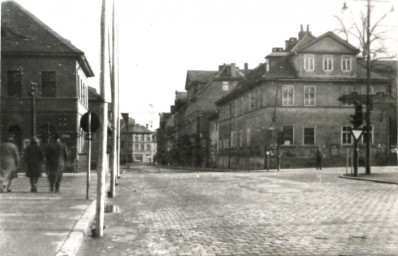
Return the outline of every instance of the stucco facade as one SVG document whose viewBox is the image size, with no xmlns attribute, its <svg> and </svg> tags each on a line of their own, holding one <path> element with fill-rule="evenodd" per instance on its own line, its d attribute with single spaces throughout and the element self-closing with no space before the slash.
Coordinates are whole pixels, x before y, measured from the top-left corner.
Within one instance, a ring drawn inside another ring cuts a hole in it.
<svg viewBox="0 0 398 256">
<path fill-rule="evenodd" d="M 234 91 L 217 102 L 219 109 L 219 138 L 218 167 L 237 169 L 261 169 L 265 167 L 266 153 L 274 155 L 279 144 L 281 168 L 315 166 L 315 152 L 319 146 L 325 155 L 324 166 L 344 166 L 352 148 L 353 139 L 350 134 L 350 114 L 355 113 L 352 105 L 343 104 L 338 98 L 352 92 L 363 94 L 366 83 L 366 69 L 357 62 L 356 56 L 359 51 L 330 32 L 316 38 L 308 31 L 301 31 L 298 39 L 292 39 L 285 49 L 275 47 L 272 53 L 267 56 L 267 62 L 260 65 L 248 75 L 248 79 L 238 84 Z M 371 142 L 371 165 L 387 164 L 389 121 L 388 111 L 375 103 L 371 115 L 372 138 Z M 372 72 L 371 93 L 383 97 L 391 92 L 391 80 Z M 364 159 L 364 145 L 361 139 L 360 146 L 360 161 Z M 272 158 L 270 165 L 276 169 L 276 158 Z"/>
</svg>

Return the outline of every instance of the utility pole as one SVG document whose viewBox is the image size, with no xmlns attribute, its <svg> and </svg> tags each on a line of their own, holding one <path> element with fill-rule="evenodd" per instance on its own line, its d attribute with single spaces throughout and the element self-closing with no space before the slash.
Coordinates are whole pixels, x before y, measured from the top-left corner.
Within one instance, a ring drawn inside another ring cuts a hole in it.
<svg viewBox="0 0 398 256">
<path fill-rule="evenodd" d="M 101 17 L 101 30 L 100 35 L 101 41 L 100 60 L 100 94 L 104 101 L 100 105 L 99 116 L 100 114 L 100 125 L 99 134 L 98 149 L 99 153 L 98 157 L 97 178 L 97 191 L 96 214 L 96 237 L 103 237 L 104 217 L 105 193 L 105 176 L 106 170 L 108 166 L 107 161 L 106 151 L 107 147 L 107 107 L 105 99 L 106 92 L 105 87 L 105 30 L 106 0 L 102 0 Z"/>
<path fill-rule="evenodd" d="M 370 94 L 370 73 L 371 69 L 370 62 L 370 43 L 371 45 L 370 36 L 370 0 L 367 0 L 367 28 L 366 26 L 367 32 L 367 42 L 366 46 L 367 56 L 367 80 L 366 101 L 366 170 L 365 168 L 366 174 L 371 174 L 370 155 L 370 137 L 371 139 L 370 130 L 370 105 L 371 101 Z"/>
<path fill-rule="evenodd" d="M 112 136 L 110 158 L 111 164 L 110 193 L 109 192 L 110 197 L 115 197 L 116 190 L 115 188 L 117 172 L 117 115 L 117 97 L 116 93 L 115 74 L 115 58 L 116 60 L 115 53 L 115 0 L 113 0 L 112 19 L 112 57 L 110 70 L 111 76 L 111 82 L 112 104 Z"/>
</svg>

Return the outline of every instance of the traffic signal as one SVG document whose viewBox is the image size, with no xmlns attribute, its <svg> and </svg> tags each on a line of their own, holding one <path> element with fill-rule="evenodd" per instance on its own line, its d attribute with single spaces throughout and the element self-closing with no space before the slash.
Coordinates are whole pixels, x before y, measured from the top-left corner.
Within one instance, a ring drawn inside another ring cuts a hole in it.
<svg viewBox="0 0 398 256">
<path fill-rule="evenodd" d="M 357 128 L 361 126 L 363 122 L 363 117 L 362 104 L 358 102 L 356 102 L 355 105 L 355 114 L 349 116 L 352 118 L 350 122 L 353 124 L 354 128 Z"/>
</svg>

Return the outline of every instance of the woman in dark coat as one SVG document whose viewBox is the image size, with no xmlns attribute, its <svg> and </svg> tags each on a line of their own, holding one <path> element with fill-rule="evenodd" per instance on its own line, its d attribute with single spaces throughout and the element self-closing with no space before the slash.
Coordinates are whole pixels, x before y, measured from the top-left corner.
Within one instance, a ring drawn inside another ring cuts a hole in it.
<svg viewBox="0 0 398 256">
<path fill-rule="evenodd" d="M 42 170 L 42 164 L 44 156 L 42 151 L 38 144 L 38 141 L 36 137 L 32 137 L 31 139 L 31 143 L 26 149 L 24 157 L 25 157 L 26 165 L 26 174 L 30 179 L 31 188 L 31 192 L 37 192 L 37 183 L 40 176 L 41 178 Z"/>
</svg>

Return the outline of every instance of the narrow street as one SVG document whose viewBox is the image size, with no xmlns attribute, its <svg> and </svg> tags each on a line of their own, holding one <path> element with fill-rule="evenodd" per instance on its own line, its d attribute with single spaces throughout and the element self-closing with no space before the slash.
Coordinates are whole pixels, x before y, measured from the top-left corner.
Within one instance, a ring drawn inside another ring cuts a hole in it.
<svg viewBox="0 0 398 256">
<path fill-rule="evenodd" d="M 109 200 L 121 210 L 117 213 L 107 213 L 105 217 L 105 229 L 103 238 L 86 237 L 79 252 L 79 256 L 90 255 L 299 255 L 383 254 L 394 255 L 398 254 L 398 209 L 397 186 L 393 185 L 350 180 L 338 178 L 341 170 L 326 169 L 321 171 L 309 170 L 283 170 L 279 172 L 198 172 L 164 169 L 151 166 L 144 166 L 126 170 L 119 181 L 116 198 Z"/>
</svg>

